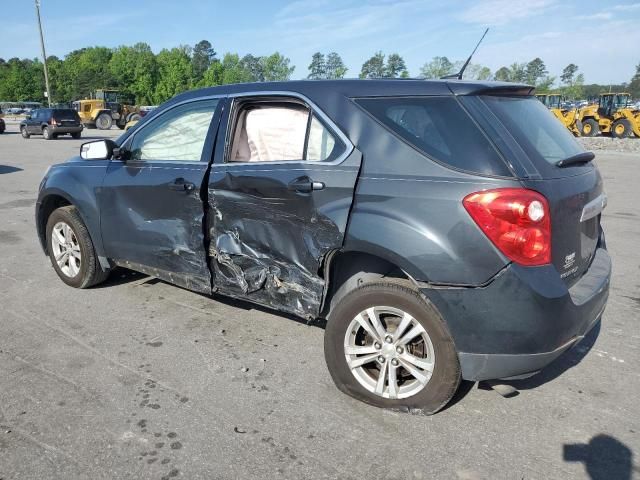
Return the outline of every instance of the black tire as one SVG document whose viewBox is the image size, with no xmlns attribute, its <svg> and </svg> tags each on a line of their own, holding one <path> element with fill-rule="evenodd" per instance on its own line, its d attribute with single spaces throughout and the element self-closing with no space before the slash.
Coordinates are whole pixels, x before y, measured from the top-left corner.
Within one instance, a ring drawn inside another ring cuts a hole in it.
<svg viewBox="0 0 640 480">
<path fill-rule="evenodd" d="M 127 119 L 127 123 L 133 121 L 140 121 L 142 117 L 137 113 L 132 113 Z"/>
<path fill-rule="evenodd" d="M 120 130 L 124 130 L 126 125 L 124 124 L 117 124 L 117 125 Z"/>
<path fill-rule="evenodd" d="M 590 117 L 582 122 L 582 126 L 581 135 L 585 137 L 592 137 L 597 136 L 600 132 L 599 123 Z"/>
<path fill-rule="evenodd" d="M 80 139 L 81 137 L 81 132 L 73 132 L 75 133 L 71 133 L 71 137 L 74 139 Z"/>
<path fill-rule="evenodd" d="M 613 123 L 611 130 L 611 135 L 616 138 L 626 138 L 632 136 L 632 127 L 631 122 L 627 119 L 620 119 Z"/>
<path fill-rule="evenodd" d="M 72 287 L 84 289 L 103 282 L 108 276 L 109 272 L 103 271 L 99 264 L 98 260 L 90 235 L 75 206 L 66 206 L 57 209 L 48 217 L 46 228 L 46 235 L 47 247 L 52 265 L 58 275 L 63 282 Z M 58 264 L 55 259 L 52 237 L 54 226 L 62 221 L 70 227 L 80 248 L 81 259 L 78 274 L 72 277 L 64 273 Z"/>
<path fill-rule="evenodd" d="M 96 117 L 96 127 L 101 130 L 108 130 L 112 128 L 113 122 L 112 116 L 108 114 L 103 112 Z"/>
<path fill-rule="evenodd" d="M 20 132 L 23 138 L 25 139 L 29 139 L 30 137 L 30 135 L 27 130 L 26 126 L 21 126 L 20 128 Z"/>
<path fill-rule="evenodd" d="M 577 133 L 573 132 L 571 133 L 574 133 L 574 136 L 581 136 L 582 134 L 583 126 L 581 120 L 577 119 L 575 124 L 575 128 L 577 131 Z"/>
<path fill-rule="evenodd" d="M 49 127 L 45 126 L 44 128 L 43 126 L 42 132 L 43 138 L 46 140 L 50 140 L 55 137 L 52 135 L 50 130 Z"/>
<path fill-rule="evenodd" d="M 417 410 L 427 414 L 435 413 L 445 406 L 454 395 L 460 383 L 461 378 L 459 361 L 453 340 L 444 321 L 436 308 L 419 293 L 408 281 L 383 278 L 360 286 L 344 296 L 331 311 L 328 317 L 324 343 L 325 359 L 330 373 L 337 387 L 345 393 L 368 404 L 384 408 L 407 410 Z M 435 366 L 431 377 L 423 388 L 412 396 L 400 399 L 384 398 L 364 388 L 354 375 L 348 365 L 345 356 L 344 344 L 348 329 L 353 319 L 360 313 L 373 306 L 386 306 L 396 308 L 408 313 L 425 329 L 432 343 L 435 359 Z"/>
</svg>

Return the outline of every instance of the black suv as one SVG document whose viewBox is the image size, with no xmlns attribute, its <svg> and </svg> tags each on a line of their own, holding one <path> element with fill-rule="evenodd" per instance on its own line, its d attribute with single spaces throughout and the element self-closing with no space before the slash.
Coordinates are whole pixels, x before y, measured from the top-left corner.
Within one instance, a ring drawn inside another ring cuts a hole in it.
<svg viewBox="0 0 640 480">
<path fill-rule="evenodd" d="M 599 322 L 608 297 L 611 264 L 599 218 L 606 201 L 601 177 L 592 157 L 532 94 L 532 87 L 512 84 L 452 81 L 344 80 L 231 85 L 183 93 L 158 108 L 116 141 L 104 140 L 82 144 L 79 156 L 51 168 L 41 183 L 36 210 L 38 236 L 60 279 L 72 287 L 87 288 L 104 280 L 116 265 L 133 269 L 195 291 L 241 298 L 308 319 L 326 318 L 325 357 L 332 377 L 340 390 L 376 406 L 437 411 L 451 399 L 461 379 L 478 380 L 517 377 L 537 372 L 583 338 Z"/>
<path fill-rule="evenodd" d="M 81 134 L 83 127 L 77 112 L 71 109 L 58 109 L 44 108 L 35 110 L 20 123 L 20 131 L 24 139 L 28 139 L 32 135 L 42 135 L 45 140 L 55 139 L 60 135 L 69 134 L 75 139 L 81 138 Z"/>
</svg>

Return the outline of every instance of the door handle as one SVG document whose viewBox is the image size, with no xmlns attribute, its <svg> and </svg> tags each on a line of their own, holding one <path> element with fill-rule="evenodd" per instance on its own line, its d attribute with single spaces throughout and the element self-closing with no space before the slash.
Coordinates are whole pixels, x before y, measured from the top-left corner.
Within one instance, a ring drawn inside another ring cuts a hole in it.
<svg viewBox="0 0 640 480">
<path fill-rule="evenodd" d="M 307 177 L 303 177 L 291 181 L 288 185 L 288 190 L 290 190 L 307 193 L 316 190 L 321 190 L 325 188 L 325 183 L 321 182 L 314 181 Z"/>
<path fill-rule="evenodd" d="M 196 188 L 194 183 L 188 182 L 183 178 L 178 178 L 168 185 L 169 189 L 176 191 L 191 191 Z"/>
</svg>

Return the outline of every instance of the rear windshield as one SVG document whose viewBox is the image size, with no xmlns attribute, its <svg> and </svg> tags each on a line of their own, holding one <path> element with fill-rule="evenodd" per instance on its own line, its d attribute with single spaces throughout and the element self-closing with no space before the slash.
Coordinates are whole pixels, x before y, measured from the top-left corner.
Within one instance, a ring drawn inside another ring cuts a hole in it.
<svg viewBox="0 0 640 480">
<path fill-rule="evenodd" d="M 491 143 L 462 108 L 454 97 L 432 96 L 428 97 L 392 97 L 357 99 L 356 102 L 396 134 L 413 146 L 435 160 L 455 168 L 488 175 L 512 176 L 508 169 Z"/>
<path fill-rule="evenodd" d="M 565 128 L 545 106 L 534 97 L 482 96 L 483 100 L 506 127 L 519 145 L 534 162 L 541 160 L 553 164 L 584 151 L 567 128 Z"/>
<path fill-rule="evenodd" d="M 52 116 L 59 120 L 78 120 L 78 115 L 76 111 L 69 109 L 57 109 L 53 111 L 53 115 Z"/>
</svg>

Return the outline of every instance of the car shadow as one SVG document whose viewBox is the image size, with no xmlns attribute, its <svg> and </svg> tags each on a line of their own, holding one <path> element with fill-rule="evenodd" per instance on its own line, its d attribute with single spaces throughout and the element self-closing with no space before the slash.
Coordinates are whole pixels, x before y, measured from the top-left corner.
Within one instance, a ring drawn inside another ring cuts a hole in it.
<svg viewBox="0 0 640 480">
<path fill-rule="evenodd" d="M 605 434 L 600 434 L 591 438 L 587 444 L 563 444 L 563 459 L 567 462 L 575 462 L 584 463 L 587 473 L 592 480 L 631 480 L 633 471 L 640 472 L 640 468 L 633 465 L 633 453 L 629 447 L 615 438 Z"/>
<path fill-rule="evenodd" d="M 5 174 L 14 173 L 20 171 L 24 171 L 21 168 L 8 165 L 0 165 L 0 174 Z"/>
<path fill-rule="evenodd" d="M 112 287 L 137 281 L 147 278 L 149 280 L 144 283 L 155 283 L 161 281 L 154 278 L 138 272 L 120 267 L 115 267 L 110 273 L 108 278 L 103 282 L 92 287 L 94 289 L 99 289 Z"/>
</svg>

